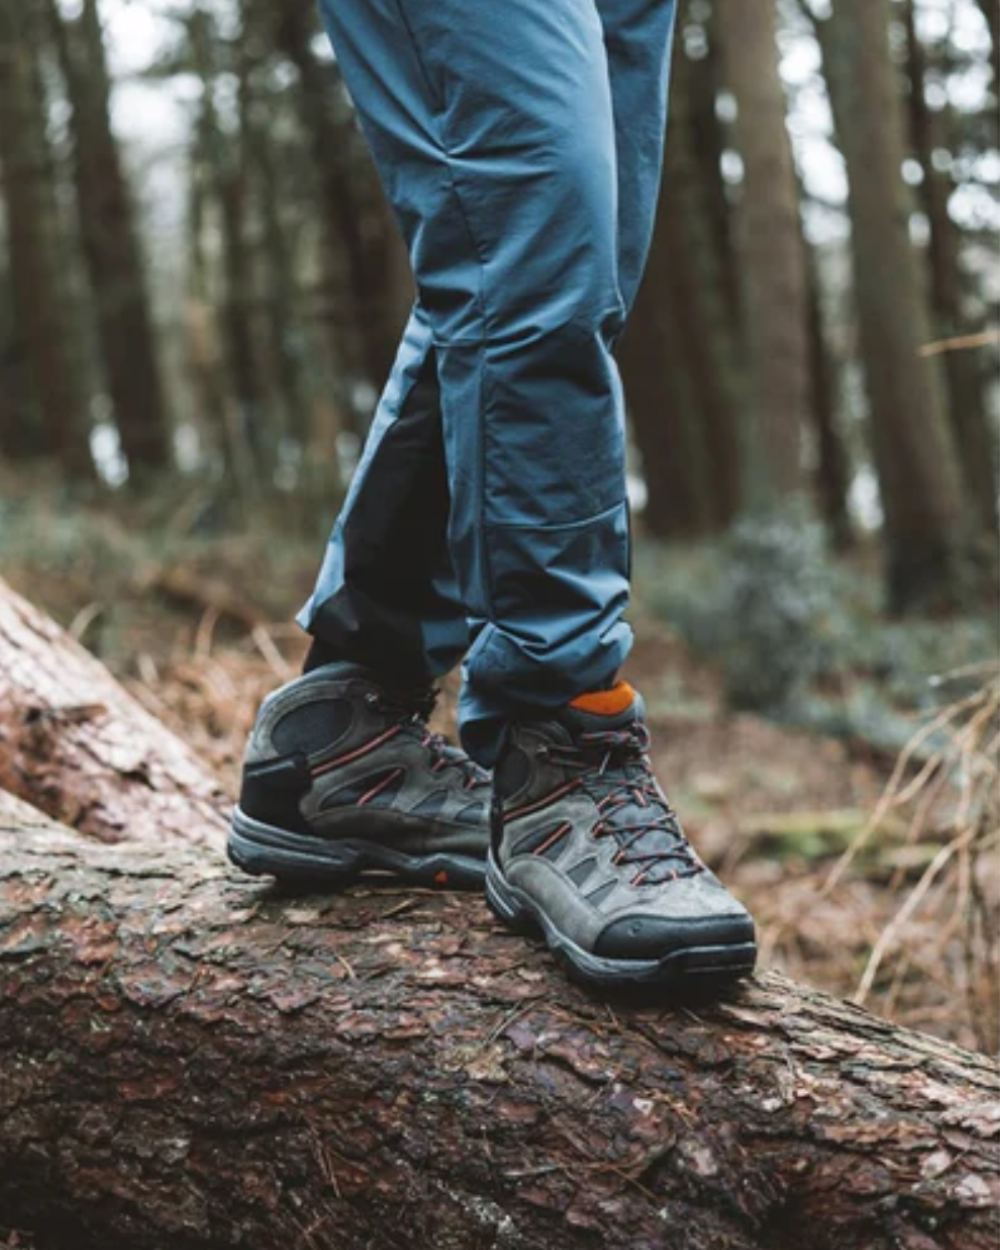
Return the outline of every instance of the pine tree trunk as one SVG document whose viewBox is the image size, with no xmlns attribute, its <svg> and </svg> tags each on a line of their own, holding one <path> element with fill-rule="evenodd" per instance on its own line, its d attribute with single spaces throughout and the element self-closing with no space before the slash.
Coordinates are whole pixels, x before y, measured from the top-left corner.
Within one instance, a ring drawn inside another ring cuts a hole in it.
<svg viewBox="0 0 1000 1250">
<path fill-rule="evenodd" d="M 679 53 L 675 62 L 673 110 L 668 139 L 660 214 L 673 307 L 673 322 L 679 336 L 679 348 L 688 364 L 697 418 L 702 426 L 708 497 L 704 502 L 710 529 L 723 530 L 733 521 L 742 503 L 744 443 L 733 315 L 726 273 L 731 251 L 721 235 L 722 223 L 712 221 L 722 183 L 719 166 L 711 167 L 700 158 L 699 144 L 711 121 L 698 112 L 709 103 L 699 95 L 700 66 Z"/>
<path fill-rule="evenodd" d="M 73 338 L 72 299 L 64 268 L 64 247 L 59 220 L 53 161 L 46 130 L 46 100 L 36 55 L 45 28 L 35 21 L 34 6 L 22 7 L 22 0 L 0 0 L 0 168 L 6 213 L 6 229 L 15 326 L 16 353 L 24 359 L 27 387 L 35 402 L 48 451 L 56 456 L 70 478 L 93 477 L 83 393 Z"/>
<path fill-rule="evenodd" d="M 902 106 L 888 42 L 889 0 L 836 0 L 831 19 L 817 23 L 838 134 L 849 178 L 854 278 L 863 362 L 870 407 L 873 448 L 885 519 L 890 606 L 899 611 L 949 607 L 963 600 L 962 556 L 966 545 L 957 462 L 945 414 L 941 381 L 935 361 L 919 357 L 919 348 L 933 337 L 926 295 L 921 282 L 919 260 L 909 241 L 907 195 L 901 175 L 903 156 Z"/>
<path fill-rule="evenodd" d="M 362 149 L 350 116 L 336 101 L 337 68 L 319 63 L 310 45 L 317 28 L 312 0 L 281 0 L 277 20 L 277 39 L 298 72 L 301 115 L 319 180 L 319 194 L 325 226 L 330 288 L 346 294 L 345 307 L 334 310 L 340 341 L 350 345 L 348 359 L 377 391 L 383 384 L 395 357 L 402 326 L 404 305 L 409 303 L 411 291 L 400 289 L 399 276 L 406 273 L 397 256 L 402 245 L 368 154 Z"/>
<path fill-rule="evenodd" d="M 6 255 L 0 258 L 0 456 L 11 462 L 28 461 L 42 457 L 47 449 L 44 433 L 30 396 L 24 360 L 19 349 L 17 315 L 12 293 Z"/>
<path fill-rule="evenodd" d="M 925 93 L 926 53 L 917 33 L 913 0 L 907 0 L 906 15 L 908 56 L 910 140 L 923 173 L 921 199 L 930 226 L 930 286 L 936 336 L 943 339 L 971 334 L 982 326 L 969 324 L 962 305 L 959 231 L 949 213 L 950 179 L 934 166 L 933 151 L 940 146 L 938 119 L 928 106 Z M 996 450 L 987 412 L 984 375 L 980 353 L 969 350 L 948 351 L 943 358 L 948 397 L 948 415 L 959 460 L 970 521 L 995 559 L 997 533 Z"/>
<path fill-rule="evenodd" d="M 284 898 L 224 867 L 215 857 L 167 845 L 102 847 L 32 821 L 0 813 L 0 1223 L 36 1232 L 38 1250 L 220 1250 L 225 1247 L 396 1250 L 792 1250 L 992 1250 L 996 1240 L 998 1081 L 991 1060 L 902 1029 L 774 975 L 763 975 L 722 1003 L 660 1007 L 602 1003 L 573 988 L 540 949 L 499 929 L 480 898 L 368 887 L 335 897 Z"/>
<path fill-rule="evenodd" d="M 778 69 L 775 5 L 736 0 L 721 0 L 716 13 L 727 83 L 739 104 L 734 136 L 744 165 L 744 179 L 737 207 L 737 243 L 742 283 L 741 299 L 753 420 L 748 450 L 750 504 L 767 506 L 805 491 L 802 441 L 811 406 L 807 282 L 804 245 L 799 222 L 798 188 L 785 121 L 786 103 Z"/>
<path fill-rule="evenodd" d="M 665 539 L 689 538 L 711 530 L 710 487 L 706 474 L 704 432 L 694 398 L 689 363 L 684 357 L 672 312 L 672 295 L 665 261 L 669 261 L 669 245 L 659 229 L 654 239 L 646 275 L 638 293 L 633 313 L 617 351 L 634 436 L 640 452 L 647 496 L 642 515 L 643 529 L 653 537 Z"/>
<path fill-rule="evenodd" d="M 220 73 L 216 53 L 217 33 L 211 11 L 197 7 L 187 20 L 194 67 L 203 84 L 202 102 L 196 129 L 200 212 L 216 209 L 221 255 L 221 307 L 218 312 L 219 338 L 224 345 L 225 375 L 229 391 L 217 413 L 223 420 L 226 457 L 244 505 L 256 497 L 264 466 L 262 426 L 265 403 L 264 389 L 258 366 L 258 353 L 252 309 L 253 271 L 246 238 L 247 168 L 242 134 L 224 134 L 215 104 L 216 81 Z M 241 119 L 244 105 L 246 65 L 241 58 L 239 66 L 239 95 Z M 210 374 L 202 378 L 212 386 Z"/>
<path fill-rule="evenodd" d="M 283 414 L 283 433 L 295 440 L 304 455 L 309 442 L 309 400 L 301 348 L 301 329 L 296 316 L 296 255 L 282 219 L 278 171 L 275 166 L 274 142 L 270 130 L 270 100 L 261 92 L 252 90 L 252 80 L 248 87 L 248 102 L 245 121 L 247 146 L 253 182 L 262 221 L 262 250 L 266 277 L 264 282 L 267 323 L 274 364 L 274 376 Z"/>
<path fill-rule="evenodd" d="M 837 422 L 834 376 L 824 329 L 819 280 L 813 263 L 809 273 L 809 315 L 808 326 L 811 360 L 812 400 L 811 410 L 817 446 L 816 490 L 821 513 L 828 527 L 832 543 L 839 550 L 844 551 L 853 544 L 853 533 L 848 507 L 848 493 L 850 485 L 850 468 L 846 446 Z"/>
<path fill-rule="evenodd" d="M 146 281 L 133 208 L 110 118 L 110 84 L 96 0 L 84 0 L 79 18 L 65 22 L 55 0 L 48 0 L 50 24 L 58 49 L 72 109 L 75 185 L 82 243 L 94 299 L 98 335 L 106 380 L 121 443 L 133 481 L 167 466 L 171 460 L 169 428 Z"/>
<path fill-rule="evenodd" d="M 993 70 L 993 90 L 995 95 L 1000 95 L 1000 6 L 993 0 L 978 0 L 979 6 L 983 14 L 990 33 L 991 45 L 991 62 Z"/>
<path fill-rule="evenodd" d="M 692 175 L 701 189 L 701 219 L 709 241 L 718 288 L 718 298 L 726 316 L 731 335 L 737 335 L 740 324 L 740 281 L 734 234 L 733 212 L 722 176 L 722 164 L 727 145 L 725 129 L 717 111 L 719 94 L 725 87 L 718 11 L 713 9 L 702 22 L 706 48 L 705 54 L 700 60 L 680 59 L 676 72 L 684 77 L 686 85 L 684 98 L 690 113 L 691 138 L 689 159 L 693 164 Z M 690 7 L 684 16 L 690 16 Z"/>
<path fill-rule="evenodd" d="M 686 537 L 725 529 L 739 509 L 741 484 L 740 410 L 735 390 L 736 363 L 724 276 L 711 216 L 711 202 L 719 174 L 706 186 L 707 170 L 699 159 L 694 111 L 694 64 L 678 49 L 672 88 L 671 121 L 667 138 L 664 179 L 647 271 L 618 353 L 637 442 L 642 455 L 649 502 L 642 517 L 650 532 L 660 537 Z"/>
</svg>

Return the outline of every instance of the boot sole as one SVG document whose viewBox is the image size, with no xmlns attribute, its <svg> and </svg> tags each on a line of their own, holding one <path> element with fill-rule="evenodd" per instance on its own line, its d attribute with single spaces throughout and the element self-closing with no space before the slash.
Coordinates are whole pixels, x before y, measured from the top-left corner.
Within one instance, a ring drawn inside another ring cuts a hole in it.
<svg viewBox="0 0 1000 1250">
<path fill-rule="evenodd" d="M 655 960 L 622 960 L 598 956 L 585 950 L 557 928 L 534 900 L 506 880 L 491 854 L 487 862 L 485 890 L 487 903 L 497 918 L 516 932 L 542 936 L 550 950 L 564 965 L 572 978 L 585 985 L 605 991 L 651 988 L 673 988 L 691 992 L 720 990 L 752 973 L 756 962 L 756 945 L 754 941 L 722 944 L 678 947 Z"/>
<path fill-rule="evenodd" d="M 412 855 L 366 839 L 339 836 L 335 839 L 293 833 L 248 817 L 237 806 L 233 813 L 226 853 L 233 864 L 251 875 L 270 875 L 282 882 L 333 889 L 346 887 L 368 872 L 390 873 L 397 878 L 432 888 L 457 889 L 482 889 L 486 862 L 471 856 L 444 852 L 421 855 Z"/>
</svg>

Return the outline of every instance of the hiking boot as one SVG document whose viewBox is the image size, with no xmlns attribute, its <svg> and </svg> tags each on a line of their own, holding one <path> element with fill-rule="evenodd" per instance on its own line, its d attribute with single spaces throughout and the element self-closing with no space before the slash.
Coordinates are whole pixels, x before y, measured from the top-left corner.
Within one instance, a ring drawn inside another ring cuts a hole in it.
<svg viewBox="0 0 1000 1250">
<path fill-rule="evenodd" d="M 753 920 L 697 856 L 649 765 L 642 699 L 622 681 L 614 689 L 583 695 L 549 719 L 511 724 L 494 772 L 493 830 L 486 882 L 487 901 L 498 917 L 517 929 L 540 928 L 548 945 L 581 981 L 604 988 L 682 984 L 693 988 L 750 974 L 756 960 Z"/>
<path fill-rule="evenodd" d="M 239 804 L 234 810 L 228 846 L 229 858 L 244 870 L 308 884 L 342 885 L 369 869 L 384 870 L 421 885 L 470 888 L 482 886 L 488 840 L 489 774 L 426 725 L 435 700 L 433 689 L 389 690 L 373 673 L 357 665 L 338 662 L 319 667 L 287 683 L 264 700 L 247 745 Z"/>
</svg>

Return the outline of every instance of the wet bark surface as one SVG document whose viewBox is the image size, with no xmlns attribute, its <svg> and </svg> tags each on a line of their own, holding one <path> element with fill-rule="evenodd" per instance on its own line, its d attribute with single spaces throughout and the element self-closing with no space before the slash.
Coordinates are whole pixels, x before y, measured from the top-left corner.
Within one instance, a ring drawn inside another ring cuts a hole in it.
<svg viewBox="0 0 1000 1250">
<path fill-rule="evenodd" d="M 209 1250 L 225 1247 L 394 1250 L 590 1250 L 789 1250 L 807 1245 L 816 1250 L 976 1250 L 994 1245 L 999 1087 L 992 1062 L 766 973 L 718 1005 L 639 1006 L 593 1000 L 566 982 L 543 951 L 499 929 L 479 898 L 359 886 L 346 895 L 285 897 L 228 869 L 216 855 L 178 846 L 101 845 L 10 810 L 0 818 L 0 1224 L 34 1230 L 40 1250 Z"/>
<path fill-rule="evenodd" d="M 221 845 L 229 803 L 217 779 L 185 744 L 139 705 L 96 659 L 63 630 L 0 580 L 0 787 L 31 801 L 52 817 L 89 836 L 108 842 L 132 839 L 187 842 L 197 845 Z"/>
</svg>

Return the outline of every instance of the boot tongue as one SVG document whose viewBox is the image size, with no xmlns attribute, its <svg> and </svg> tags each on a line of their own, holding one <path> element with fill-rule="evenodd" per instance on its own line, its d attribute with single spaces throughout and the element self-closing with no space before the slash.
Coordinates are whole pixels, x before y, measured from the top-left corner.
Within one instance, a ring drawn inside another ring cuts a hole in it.
<svg viewBox="0 0 1000 1250">
<path fill-rule="evenodd" d="M 650 855 L 675 863 L 689 861 L 687 844 L 673 814 L 656 799 L 648 795 L 644 800 L 637 797 L 624 802 L 605 817 L 620 844 L 628 844 L 634 856 Z M 583 734 L 605 733 L 626 729 L 637 721 L 644 723 L 645 708 L 642 696 L 626 682 L 620 681 L 612 689 L 583 694 L 559 711 L 558 723 L 575 738 Z M 651 780 L 645 762 L 636 759 L 618 766 L 590 784 L 598 786 L 598 792 L 612 792 L 630 784 L 641 784 Z M 647 825 L 645 832 L 636 837 L 636 829 Z M 658 871 L 654 865 L 650 879 L 655 880 Z M 619 836 L 615 827 L 625 826 Z"/>
</svg>

